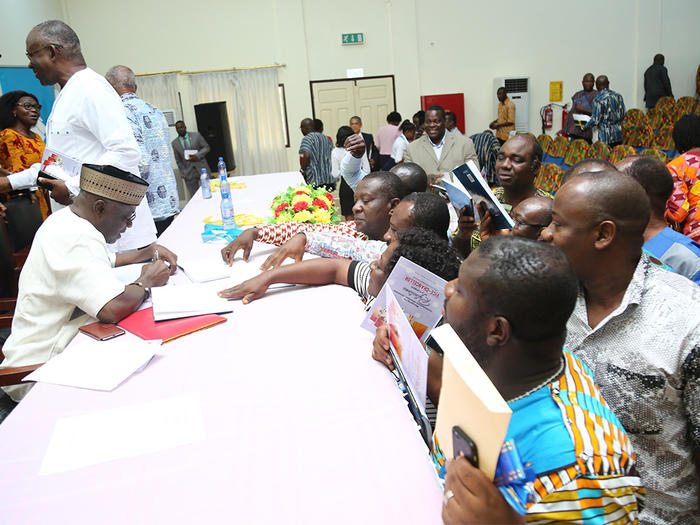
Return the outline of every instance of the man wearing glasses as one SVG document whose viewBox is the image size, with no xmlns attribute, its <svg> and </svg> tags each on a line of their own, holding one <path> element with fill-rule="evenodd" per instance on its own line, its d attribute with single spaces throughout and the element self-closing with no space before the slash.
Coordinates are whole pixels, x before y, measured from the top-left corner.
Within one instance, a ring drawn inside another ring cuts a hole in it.
<svg viewBox="0 0 700 525">
<path fill-rule="evenodd" d="M 108 250 L 107 243 L 113 243 L 131 227 L 137 205 L 143 200 L 148 184 L 139 177 L 115 167 L 84 164 L 79 177 L 80 190 L 71 206 L 53 213 L 38 231 L 19 280 L 19 294 L 10 337 L 3 347 L 5 358 L 0 367 L 11 367 L 42 363 L 62 351 L 77 333 L 80 327 L 95 320 L 114 324 L 137 309 L 148 295 L 151 287 L 164 285 L 176 268 L 175 264 L 168 265 L 157 255 L 165 249 L 156 245 L 117 255 Z M 0 421 L 4 410 L 11 409 L 26 393 L 31 385 L 3 387 L 10 400 L 0 391 Z M 152 261 L 142 267 L 139 279 L 126 285 L 118 279 L 112 267 Z"/>
<path fill-rule="evenodd" d="M 26 40 L 26 54 L 29 60 L 29 66 L 42 85 L 60 84 L 61 89 L 47 122 L 46 147 L 50 152 L 64 155 L 83 163 L 108 164 L 138 175 L 140 153 L 118 95 L 105 79 L 87 67 L 81 51 L 79 39 L 73 30 L 63 22 L 54 20 L 41 23 L 30 31 Z M 33 187 L 39 184 L 51 191 L 53 211 L 71 203 L 79 191 L 79 176 L 64 181 L 47 179 L 39 176 L 40 163 L 36 163 L 26 170 L 0 178 L 0 192 Z M 117 252 L 145 247 L 156 240 L 156 229 L 148 206 L 144 199 L 137 207 L 134 225 L 111 249 Z"/>
</svg>

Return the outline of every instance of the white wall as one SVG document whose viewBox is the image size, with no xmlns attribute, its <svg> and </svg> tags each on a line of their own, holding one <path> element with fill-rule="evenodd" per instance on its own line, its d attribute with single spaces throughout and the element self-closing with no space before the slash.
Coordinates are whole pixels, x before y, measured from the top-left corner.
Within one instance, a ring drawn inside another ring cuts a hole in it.
<svg viewBox="0 0 700 525">
<path fill-rule="evenodd" d="M 0 66 L 25 66 L 29 63 L 25 55 L 25 39 L 30 29 L 41 21 L 53 19 L 64 19 L 65 13 L 59 0 L 0 0 L 0 41 Z"/>
<path fill-rule="evenodd" d="M 101 74 L 117 62 L 129 65 L 138 73 L 178 70 L 197 70 L 285 63 L 288 67 L 280 69 L 280 81 L 285 83 L 292 148 L 288 152 L 290 170 L 298 168 L 299 120 L 311 114 L 309 81 L 344 77 L 347 68 L 363 68 L 366 76 L 395 74 L 397 110 L 408 119 L 419 107 L 420 95 L 464 92 L 469 135 L 484 129 L 495 116 L 494 78 L 510 75 L 531 77 L 531 130 L 539 132 L 539 108 L 548 102 L 549 80 L 563 80 L 565 103 L 578 88 L 583 73 L 608 74 L 613 89 L 622 93 L 628 107 L 642 107 L 642 76 L 656 52 L 664 53 L 676 97 L 693 94 L 695 74 L 700 58 L 700 11 L 697 0 L 588 0 L 585 4 L 555 0 L 502 0 L 496 4 L 473 0 L 356 0 L 352 2 L 333 0 L 203 0 L 194 6 L 190 0 L 122 0 L 118 3 L 89 0 L 0 0 L 3 6 L 1 64 L 24 64 L 24 37 L 31 26 L 46 18 L 63 17 L 79 34 L 88 63 Z M 340 46 L 342 32 L 364 32 L 367 42 L 362 46 Z M 185 108 L 185 119 L 193 121 L 192 107 Z"/>
</svg>

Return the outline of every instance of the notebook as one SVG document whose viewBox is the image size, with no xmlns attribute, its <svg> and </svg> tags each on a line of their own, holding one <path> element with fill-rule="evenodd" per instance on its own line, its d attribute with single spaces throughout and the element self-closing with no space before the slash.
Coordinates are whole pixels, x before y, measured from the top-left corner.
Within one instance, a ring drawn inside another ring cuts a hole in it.
<svg viewBox="0 0 700 525">
<path fill-rule="evenodd" d="M 173 320 L 158 322 L 154 322 L 153 311 L 152 307 L 134 312 L 117 324 L 119 326 L 133 334 L 146 340 L 161 340 L 165 343 L 197 331 L 211 327 L 226 321 L 225 317 L 213 314 L 196 316 Z"/>
<path fill-rule="evenodd" d="M 174 286 L 155 287 L 151 289 L 154 320 L 159 321 L 189 317 L 197 315 L 227 313 L 233 311 L 233 302 L 218 296 L 217 292 L 221 289 L 220 283 L 193 283 Z"/>
<path fill-rule="evenodd" d="M 479 467 L 490 479 L 494 478 L 495 470 L 512 412 L 509 406 L 450 325 L 446 324 L 433 330 L 431 334 L 444 352 L 441 388 L 434 437 L 434 442 L 448 460 L 453 458 L 452 428 L 457 425 L 475 442 L 478 451 Z"/>
</svg>

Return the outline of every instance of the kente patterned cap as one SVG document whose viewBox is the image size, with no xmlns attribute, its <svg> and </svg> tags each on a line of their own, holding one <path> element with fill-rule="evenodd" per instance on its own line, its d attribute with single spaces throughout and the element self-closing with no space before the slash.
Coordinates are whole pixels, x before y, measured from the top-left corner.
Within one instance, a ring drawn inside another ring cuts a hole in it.
<svg viewBox="0 0 700 525">
<path fill-rule="evenodd" d="M 148 185 L 143 179 L 128 172 L 110 165 L 83 164 L 80 177 L 80 190 L 124 204 L 137 206 L 141 201 L 146 193 Z"/>
</svg>

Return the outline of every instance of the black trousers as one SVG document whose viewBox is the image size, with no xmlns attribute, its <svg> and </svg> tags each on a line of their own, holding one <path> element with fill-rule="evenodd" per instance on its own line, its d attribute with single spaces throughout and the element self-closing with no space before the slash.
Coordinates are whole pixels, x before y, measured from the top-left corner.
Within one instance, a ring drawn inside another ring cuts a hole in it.
<svg viewBox="0 0 700 525">
<path fill-rule="evenodd" d="M 157 237 L 161 237 L 159 236 L 169 227 L 173 220 L 175 216 L 174 215 L 164 219 L 156 221 L 154 221 L 155 223 L 156 228 L 157 232 Z"/>
</svg>

